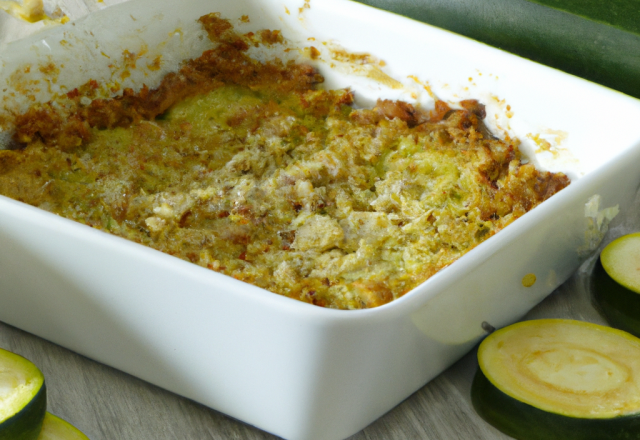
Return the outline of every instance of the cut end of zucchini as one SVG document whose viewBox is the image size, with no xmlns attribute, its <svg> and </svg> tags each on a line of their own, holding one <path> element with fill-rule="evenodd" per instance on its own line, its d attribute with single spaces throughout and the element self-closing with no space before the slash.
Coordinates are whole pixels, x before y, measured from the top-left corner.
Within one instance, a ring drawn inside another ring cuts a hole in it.
<svg viewBox="0 0 640 440">
<path fill-rule="evenodd" d="M 494 332 L 481 343 L 478 352 L 479 368 L 472 386 L 472 399 L 474 407 L 480 416 L 502 432 L 522 440 L 565 440 L 640 439 L 640 339 L 622 331 L 585 322 L 554 319 L 521 322 Z"/>
<path fill-rule="evenodd" d="M 43 375 L 35 365 L 26 359 L 13 353 L 0 349 L 0 440 L 36 440 L 39 434 L 46 409 L 46 388 Z"/>
<path fill-rule="evenodd" d="M 479 349 L 478 356 L 480 368 L 491 383 L 506 394 L 520 401 L 545 411 L 578 418 L 608 418 L 640 413 L 640 340 L 624 332 L 606 327 L 578 321 L 562 320 L 538 320 L 518 323 L 495 332 L 484 340 Z"/>
<path fill-rule="evenodd" d="M 75 427 L 64 420 L 54 415 L 47 412 L 45 416 L 41 433 L 37 440 L 89 440 L 89 438 Z"/>
<path fill-rule="evenodd" d="M 621 285 L 637 293 L 640 293 L 640 233 L 635 233 L 620 237 L 606 246 L 602 252 L 600 257 L 603 268 L 611 278 Z"/>
<path fill-rule="evenodd" d="M 640 233 L 635 233 L 618 238 L 605 247 L 597 261 L 591 277 L 592 281 L 592 291 L 594 304 L 611 326 L 619 328 L 640 338 Z"/>
</svg>

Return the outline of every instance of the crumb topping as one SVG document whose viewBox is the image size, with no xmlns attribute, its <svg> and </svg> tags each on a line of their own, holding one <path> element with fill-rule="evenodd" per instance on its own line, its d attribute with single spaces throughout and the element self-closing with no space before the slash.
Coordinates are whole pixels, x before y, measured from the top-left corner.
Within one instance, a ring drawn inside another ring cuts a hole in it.
<svg viewBox="0 0 640 440">
<path fill-rule="evenodd" d="M 356 309 L 378 306 L 398 298 L 570 183 L 565 175 L 538 171 L 531 164 L 523 164 L 516 146 L 491 136 L 483 125 L 484 107 L 475 101 L 465 101 L 457 111 L 440 102 L 429 115 L 404 102 L 381 101 L 372 109 L 354 109 L 351 91 L 319 89 L 322 77 L 309 66 L 277 62 L 261 63 L 246 56 L 247 45 L 226 21 L 213 14 L 200 19 L 219 46 L 186 63 L 180 72 L 168 75 L 158 89 L 127 92 L 122 97 L 83 104 L 81 92 L 69 97 L 78 101 L 74 113 L 62 116 L 53 105 L 40 104 L 17 118 L 15 139 L 20 148 L 0 151 L 0 193 L 88 225 L 143 244 L 279 294 L 324 307 Z M 281 34 L 268 31 L 260 35 L 269 44 L 276 44 Z"/>
</svg>

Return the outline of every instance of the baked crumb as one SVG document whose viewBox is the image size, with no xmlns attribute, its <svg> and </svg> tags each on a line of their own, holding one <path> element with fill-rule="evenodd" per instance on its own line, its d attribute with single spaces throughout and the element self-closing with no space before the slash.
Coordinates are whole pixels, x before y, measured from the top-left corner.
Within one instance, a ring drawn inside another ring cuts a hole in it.
<svg viewBox="0 0 640 440">
<path fill-rule="evenodd" d="M 0 151 L 0 193 L 88 225 L 143 244 L 279 294 L 324 307 L 352 309 L 376 307 L 400 297 L 570 183 L 566 175 L 538 171 L 530 164 L 522 164 L 517 146 L 490 136 L 483 125 L 484 107 L 476 101 L 463 101 L 461 110 L 453 110 L 441 101 L 429 115 L 404 102 L 379 101 L 374 109 L 353 109 L 353 94 L 347 90 L 324 90 L 317 87 L 323 78 L 310 66 L 282 62 L 260 63 L 244 54 L 248 46 L 227 22 L 214 13 L 200 20 L 219 45 L 166 78 L 157 90 L 126 91 L 122 97 L 81 103 L 83 93 L 72 93 L 68 98 L 79 103 L 72 114 L 62 115 L 52 104 L 37 105 L 16 119 L 15 141 L 23 145 L 21 149 Z M 267 31 L 260 35 L 270 44 L 280 41 L 281 34 Z"/>
</svg>

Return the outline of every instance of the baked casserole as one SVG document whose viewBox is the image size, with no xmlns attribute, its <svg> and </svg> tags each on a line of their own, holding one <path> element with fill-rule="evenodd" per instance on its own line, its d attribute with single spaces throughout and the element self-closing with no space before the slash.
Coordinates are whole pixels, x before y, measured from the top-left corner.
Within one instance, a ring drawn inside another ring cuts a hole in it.
<svg viewBox="0 0 640 440">
<path fill-rule="evenodd" d="M 352 91 L 322 89 L 323 78 L 309 65 L 280 61 L 260 62 L 246 55 L 251 44 L 281 44 L 282 38 L 277 30 L 238 36 L 229 22 L 212 13 L 199 19 L 216 45 L 197 59 L 186 62 L 178 73 L 168 74 L 157 89 L 125 90 L 122 96 L 109 99 L 96 98 L 94 81 L 67 93 L 65 107 L 51 102 L 35 105 L 14 119 L 14 148 L 0 151 L 0 193 L 65 217 L 151 247 L 288 297 L 325 307 L 349 309 L 376 307 L 398 298 L 569 184 L 565 174 L 540 171 L 522 158 L 514 140 L 497 139 L 483 126 L 484 107 L 475 100 L 462 101 L 455 109 L 440 100 L 432 111 L 423 111 L 406 102 L 381 100 L 371 109 L 354 108 Z"/>
</svg>

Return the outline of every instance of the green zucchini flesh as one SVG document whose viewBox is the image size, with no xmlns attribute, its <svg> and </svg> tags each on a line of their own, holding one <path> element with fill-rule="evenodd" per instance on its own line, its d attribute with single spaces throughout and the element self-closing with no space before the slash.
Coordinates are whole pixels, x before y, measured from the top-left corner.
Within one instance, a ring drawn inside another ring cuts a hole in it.
<svg viewBox="0 0 640 440">
<path fill-rule="evenodd" d="M 460 34 L 599 83 L 636 97 L 640 97 L 640 8 L 636 0 L 410 0 L 357 0 L 363 3 L 413 18 Z"/>
<path fill-rule="evenodd" d="M 521 322 L 494 332 L 483 341 L 478 350 L 479 369 L 474 379 L 471 394 L 474 407 L 480 416 L 501 431 L 519 440 L 569 440 L 640 439 L 640 339 L 619 330 L 580 321 L 551 319 Z"/>
<path fill-rule="evenodd" d="M 609 275 L 620 284 L 630 290 L 640 294 L 640 233 L 633 233 L 621 237 L 613 241 L 606 246 L 601 253 L 600 260 L 604 268 Z"/>
<path fill-rule="evenodd" d="M 43 374 L 34 364 L 19 355 L 0 349 L 0 440 L 37 440 L 46 410 L 46 388 Z"/>
<path fill-rule="evenodd" d="M 640 233 L 634 233 L 618 238 L 605 247 L 596 263 L 592 277 L 592 285 L 593 302 L 596 307 L 612 326 L 626 331 L 640 338 Z"/>
<path fill-rule="evenodd" d="M 45 416 L 41 433 L 37 440 L 89 440 L 88 437 L 72 425 L 56 416 L 47 412 Z"/>
</svg>

